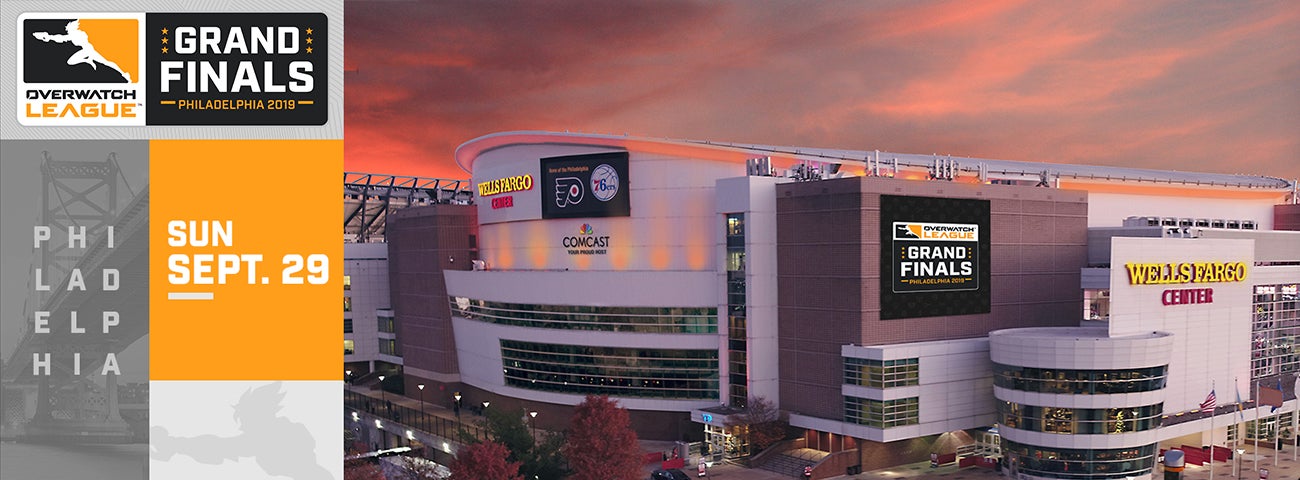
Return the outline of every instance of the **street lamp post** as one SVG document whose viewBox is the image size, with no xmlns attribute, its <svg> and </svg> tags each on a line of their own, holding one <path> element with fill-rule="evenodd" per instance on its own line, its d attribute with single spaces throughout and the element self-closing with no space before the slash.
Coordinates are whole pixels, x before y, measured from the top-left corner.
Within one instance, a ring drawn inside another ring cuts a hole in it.
<svg viewBox="0 0 1300 480">
<path fill-rule="evenodd" d="M 382 400 L 386 401 L 386 393 L 384 387 L 384 383 L 385 376 L 383 375 L 378 376 L 378 377 L 380 381 L 381 399 Z"/>
<path fill-rule="evenodd" d="M 422 415 L 425 413 L 424 408 L 423 389 L 424 391 L 425 385 L 423 384 L 418 384 L 417 387 L 420 391 L 421 411 Z"/>
<path fill-rule="evenodd" d="M 539 412 L 534 410 L 529 412 L 530 420 L 530 424 L 532 428 L 533 436 L 535 440 L 537 436 L 536 434 L 535 419 Z"/>
<path fill-rule="evenodd" d="M 345 370 L 345 379 L 348 384 L 351 384 L 352 370 L 348 369 L 349 370 Z"/>
<path fill-rule="evenodd" d="M 486 416 L 486 411 L 490 404 L 490 401 L 484 401 L 482 402 L 483 410 L 483 415 Z"/>
<path fill-rule="evenodd" d="M 1237 454 L 1234 456 L 1235 470 L 1235 476 L 1239 478 L 1241 475 L 1241 456 L 1244 455 L 1245 449 L 1243 448 L 1237 448 L 1236 451 Z"/>
<path fill-rule="evenodd" d="M 454 405 L 454 412 L 456 416 L 458 421 L 460 420 L 460 404 L 462 396 L 461 396 L 460 392 L 456 392 L 453 397 L 455 402 Z"/>
</svg>

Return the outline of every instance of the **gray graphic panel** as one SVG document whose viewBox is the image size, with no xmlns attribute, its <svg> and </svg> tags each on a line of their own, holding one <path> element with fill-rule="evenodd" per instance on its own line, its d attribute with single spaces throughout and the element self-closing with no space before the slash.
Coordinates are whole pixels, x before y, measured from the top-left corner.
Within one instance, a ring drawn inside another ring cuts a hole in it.
<svg viewBox="0 0 1300 480">
<path fill-rule="evenodd" d="M 0 434 L 0 478 L 147 479 L 148 429 L 148 141 L 5 141 L 0 143 L 0 273 Z"/>
</svg>

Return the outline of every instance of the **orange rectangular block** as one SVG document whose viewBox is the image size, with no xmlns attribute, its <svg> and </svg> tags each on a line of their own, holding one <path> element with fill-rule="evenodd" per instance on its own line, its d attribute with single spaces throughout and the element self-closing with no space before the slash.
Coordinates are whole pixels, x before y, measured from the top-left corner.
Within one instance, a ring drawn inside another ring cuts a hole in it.
<svg viewBox="0 0 1300 480">
<path fill-rule="evenodd" d="M 342 359 L 342 245 L 339 227 L 339 186 L 344 142 L 337 140 L 154 140 L 150 147 L 150 380 L 336 380 Z"/>
</svg>

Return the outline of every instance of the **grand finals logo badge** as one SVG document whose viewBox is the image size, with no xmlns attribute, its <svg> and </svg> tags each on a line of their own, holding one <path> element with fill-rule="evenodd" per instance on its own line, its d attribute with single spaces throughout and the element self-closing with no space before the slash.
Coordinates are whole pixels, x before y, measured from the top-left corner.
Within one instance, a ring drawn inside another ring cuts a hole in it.
<svg viewBox="0 0 1300 480">
<path fill-rule="evenodd" d="M 16 30 L 18 121 L 27 126 L 259 125 L 325 125 L 328 120 L 329 66 L 329 20 L 323 13 L 153 13 L 105 13 L 35 12 L 20 14 Z"/>
<path fill-rule="evenodd" d="M 144 13 L 104 13 L 33 12 L 20 15 L 16 29 L 17 63 L 18 120 L 23 126 L 136 126 L 145 124 L 143 54 Z"/>
</svg>

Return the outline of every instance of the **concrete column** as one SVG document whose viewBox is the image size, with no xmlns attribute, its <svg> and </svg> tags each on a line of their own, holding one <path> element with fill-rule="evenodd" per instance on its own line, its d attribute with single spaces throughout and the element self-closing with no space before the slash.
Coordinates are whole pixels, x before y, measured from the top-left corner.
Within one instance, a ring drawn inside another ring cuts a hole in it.
<svg viewBox="0 0 1300 480">
<path fill-rule="evenodd" d="M 105 394 L 107 397 L 107 405 L 108 409 L 106 419 L 107 422 L 123 422 L 120 414 L 118 394 L 117 375 L 110 372 L 106 374 L 106 385 Z"/>
<path fill-rule="evenodd" d="M 48 375 L 41 377 L 39 382 L 36 403 L 36 411 L 33 420 L 47 420 L 52 419 L 51 406 L 51 400 L 50 379 Z"/>
</svg>

